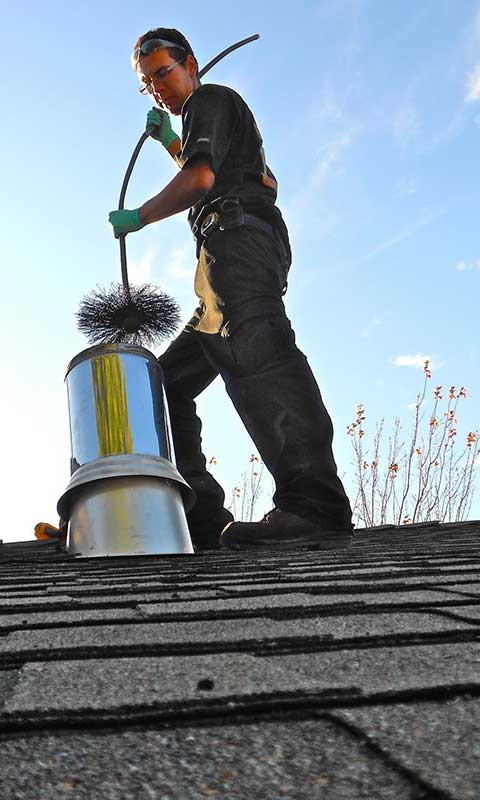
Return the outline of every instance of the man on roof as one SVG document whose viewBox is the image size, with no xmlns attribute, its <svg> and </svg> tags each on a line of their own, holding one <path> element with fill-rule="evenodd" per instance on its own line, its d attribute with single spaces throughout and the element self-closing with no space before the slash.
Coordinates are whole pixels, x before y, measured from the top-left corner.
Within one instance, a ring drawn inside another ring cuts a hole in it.
<svg viewBox="0 0 480 800">
<path fill-rule="evenodd" d="M 190 321 L 159 359 L 164 372 L 177 464 L 181 473 L 197 493 L 197 503 L 187 517 L 193 544 L 197 549 L 266 547 L 277 549 L 312 545 L 327 549 L 347 547 L 352 539 L 351 508 L 336 469 L 332 449 L 333 427 L 308 362 L 298 347 L 283 302 L 291 259 L 288 231 L 276 203 L 277 181 L 266 164 L 262 140 L 252 112 L 239 94 L 225 86 L 199 83 L 197 58 L 186 38 L 176 29 L 158 28 L 146 33 L 136 41 L 131 62 L 141 84 L 140 90 L 156 103 L 147 116 L 147 125 L 177 163 L 179 172 L 162 191 L 137 209 L 111 211 L 109 218 L 116 236 L 131 233 L 189 208 L 188 220 L 197 242 L 197 263 L 194 286 L 199 303 Z M 220 373 L 226 390 L 264 462 L 275 480 L 274 509 L 257 522 L 236 522 L 224 505 L 224 491 L 207 470 L 201 447 L 201 423 L 196 413 L 195 399 Z M 169 114 L 182 118 L 181 140 L 171 128 Z"/>
</svg>

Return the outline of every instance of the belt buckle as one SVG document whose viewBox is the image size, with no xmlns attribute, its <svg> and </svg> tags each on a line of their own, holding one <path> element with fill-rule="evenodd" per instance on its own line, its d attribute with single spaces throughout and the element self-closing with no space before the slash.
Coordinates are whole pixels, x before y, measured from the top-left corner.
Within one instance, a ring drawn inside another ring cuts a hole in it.
<svg viewBox="0 0 480 800">
<path fill-rule="evenodd" d="M 200 229 L 200 234 L 205 237 L 214 229 L 219 228 L 219 216 L 218 212 L 214 211 L 209 213 L 204 219 L 201 224 Z"/>
</svg>

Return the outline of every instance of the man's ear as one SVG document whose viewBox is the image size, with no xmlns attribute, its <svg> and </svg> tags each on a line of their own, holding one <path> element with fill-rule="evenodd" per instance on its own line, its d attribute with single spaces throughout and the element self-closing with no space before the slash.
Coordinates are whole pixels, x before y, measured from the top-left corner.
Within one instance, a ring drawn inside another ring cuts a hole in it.
<svg viewBox="0 0 480 800">
<path fill-rule="evenodd" d="M 190 76 L 190 77 L 194 78 L 197 74 L 198 70 L 198 65 L 195 58 L 190 54 L 187 55 L 186 64 L 187 70 Z"/>
</svg>

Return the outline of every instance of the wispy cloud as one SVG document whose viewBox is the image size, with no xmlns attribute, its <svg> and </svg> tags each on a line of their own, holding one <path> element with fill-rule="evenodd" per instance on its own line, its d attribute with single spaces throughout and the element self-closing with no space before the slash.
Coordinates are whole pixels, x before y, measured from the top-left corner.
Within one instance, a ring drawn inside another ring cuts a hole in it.
<svg viewBox="0 0 480 800">
<path fill-rule="evenodd" d="M 396 357 L 393 361 L 394 365 L 400 367 L 411 367 L 419 369 L 424 367 L 426 361 L 429 361 L 430 368 L 433 368 L 433 365 L 431 356 L 424 354 L 418 353 L 415 355 L 400 355 Z"/>
<path fill-rule="evenodd" d="M 420 132 L 421 128 L 417 109 L 411 102 L 401 107 L 394 116 L 393 121 L 393 132 L 396 139 L 402 144 L 408 143 L 417 138 Z"/>
<path fill-rule="evenodd" d="M 468 80 L 466 100 L 468 102 L 474 102 L 480 100 L 480 64 L 478 64 L 470 75 Z"/>
<path fill-rule="evenodd" d="M 394 192 L 394 197 L 405 197 L 413 195 L 417 192 L 417 184 L 415 178 L 406 178 L 406 177 L 397 181 L 395 185 Z"/>
<path fill-rule="evenodd" d="M 255 89 L 248 77 L 248 71 L 236 68 L 232 68 L 225 70 L 225 62 L 222 66 L 222 73 L 220 77 L 220 71 L 215 77 L 213 71 L 205 81 L 206 83 L 213 82 L 217 83 L 217 81 L 223 85 L 229 86 L 236 91 L 249 102 L 254 102 Z"/>
<path fill-rule="evenodd" d="M 360 336 L 363 338 L 369 338 L 375 330 L 377 328 L 382 325 L 382 320 L 378 316 L 374 316 L 360 332 Z"/>
<path fill-rule="evenodd" d="M 132 283 L 138 284 L 169 280 L 178 281 L 193 281 L 196 260 L 194 243 L 191 237 L 183 235 L 180 239 L 177 235 L 177 242 L 168 249 L 160 252 L 157 246 L 150 244 L 143 255 L 131 260 L 128 267 L 129 275 Z"/>
<path fill-rule="evenodd" d="M 417 143 L 423 148 L 430 151 L 451 141 L 461 135 L 470 122 L 470 113 L 469 104 L 480 100 L 480 65 L 478 57 L 480 41 L 480 5 L 477 0 L 472 1 L 473 15 L 469 15 L 465 26 L 457 36 L 452 36 L 450 45 L 441 55 L 441 61 L 435 55 L 434 60 L 425 59 L 425 67 L 418 72 L 408 88 L 406 98 L 393 120 L 394 135 L 404 144 Z M 436 114 L 419 114 L 424 110 L 426 96 L 431 94 L 431 86 L 436 86 Z"/>
<path fill-rule="evenodd" d="M 469 72 L 466 81 L 464 100 L 468 103 L 476 102 L 480 100 L 480 63 L 478 59 L 478 55 L 480 43 L 480 3 L 475 3 L 476 8 L 465 33 L 464 46 L 464 52 L 465 60 L 469 65 Z"/>
<path fill-rule="evenodd" d="M 460 272 L 470 272 L 476 270 L 480 271 L 480 259 L 475 260 L 477 261 L 472 262 L 460 261 L 455 265 L 455 269 Z"/>
<path fill-rule="evenodd" d="M 313 205 L 318 203 L 318 200 L 329 181 L 342 172 L 341 157 L 352 145 L 356 132 L 352 131 L 340 134 L 321 148 L 318 153 L 316 163 L 314 163 L 301 189 L 292 196 L 288 204 L 288 215 L 293 224 L 299 225 L 302 219 L 306 218 Z M 310 212 L 308 218 L 312 218 Z"/>
<path fill-rule="evenodd" d="M 193 280 L 195 263 L 191 239 L 189 239 L 181 245 L 172 247 L 165 257 L 166 270 L 169 277 L 176 281 Z"/>
<path fill-rule="evenodd" d="M 306 119 L 305 125 L 311 130 L 330 123 L 338 123 L 344 117 L 343 100 L 343 94 L 334 85 L 333 81 L 329 77 L 324 77 L 319 90 L 312 99 L 310 106 L 308 107 L 305 115 Z"/>
<path fill-rule="evenodd" d="M 129 277 L 132 283 L 140 284 L 152 282 L 152 277 L 153 265 L 157 255 L 156 249 L 150 245 L 145 253 L 142 257 L 130 261 L 128 267 Z"/>
<path fill-rule="evenodd" d="M 445 214 L 447 209 L 443 209 L 429 210 L 425 211 L 417 221 L 406 227 L 388 239 L 376 245 L 357 263 L 362 264 L 408 239 L 427 226 Z"/>
</svg>

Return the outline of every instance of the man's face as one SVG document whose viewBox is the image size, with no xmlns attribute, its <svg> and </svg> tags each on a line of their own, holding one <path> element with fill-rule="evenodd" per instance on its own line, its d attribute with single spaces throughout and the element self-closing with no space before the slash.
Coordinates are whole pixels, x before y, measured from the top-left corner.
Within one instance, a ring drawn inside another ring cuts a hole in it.
<svg viewBox="0 0 480 800">
<path fill-rule="evenodd" d="M 137 72 L 140 82 L 149 84 L 148 92 L 158 105 L 164 105 L 171 114 L 179 115 L 186 99 L 198 85 L 196 77 L 196 64 L 191 55 L 187 56 L 186 61 L 175 66 L 163 77 L 156 75 L 157 71 L 172 65 L 177 60 L 170 56 L 167 49 L 163 48 L 145 56 L 140 57 Z"/>
</svg>

